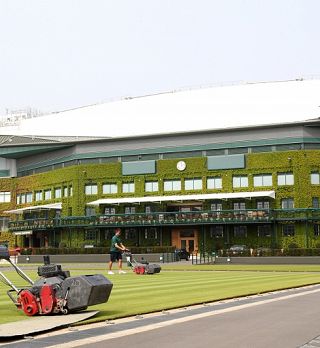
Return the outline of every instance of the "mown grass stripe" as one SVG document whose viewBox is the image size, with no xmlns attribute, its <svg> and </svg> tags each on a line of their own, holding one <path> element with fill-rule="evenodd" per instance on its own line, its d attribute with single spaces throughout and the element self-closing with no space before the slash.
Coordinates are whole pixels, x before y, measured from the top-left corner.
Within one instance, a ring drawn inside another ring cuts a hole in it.
<svg viewBox="0 0 320 348">
<path fill-rule="evenodd" d="M 137 275 L 130 271 L 124 275 L 115 274 L 109 277 L 105 271 L 91 269 L 86 274 L 102 273 L 108 277 L 114 284 L 110 299 L 107 303 L 89 307 L 100 311 L 98 316 L 88 322 L 116 318 L 166 309 L 206 302 L 258 293 L 291 287 L 317 283 L 320 279 L 320 273 L 294 272 L 280 272 L 266 271 L 262 268 L 255 271 L 250 270 L 232 271 L 221 271 L 215 272 L 211 270 L 197 271 L 169 271 L 163 270 L 160 274 L 152 275 Z M 7 287 L 0 283 L 0 323 L 18 320 L 27 318 L 22 312 L 17 310 L 6 294 Z M 10 280 L 21 287 L 26 285 L 14 271 L 4 271 Z M 72 276 L 86 273 L 79 269 L 70 269 Z M 33 280 L 38 278 L 36 271 L 28 271 L 27 273 Z"/>
</svg>

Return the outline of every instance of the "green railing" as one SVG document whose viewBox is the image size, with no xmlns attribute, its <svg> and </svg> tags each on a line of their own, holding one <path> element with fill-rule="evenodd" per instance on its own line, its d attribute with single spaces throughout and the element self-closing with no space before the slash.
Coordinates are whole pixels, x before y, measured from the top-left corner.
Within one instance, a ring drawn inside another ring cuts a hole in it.
<svg viewBox="0 0 320 348">
<path fill-rule="evenodd" d="M 286 221 L 290 220 L 294 221 L 305 220 L 319 220 L 320 218 L 320 209 L 309 208 L 305 209 L 303 208 L 297 209 L 274 209 L 273 211 L 273 215 L 277 221 Z"/>
<path fill-rule="evenodd" d="M 209 211 L 175 212 L 164 212 L 102 215 L 65 217 L 45 219 L 41 218 L 28 219 L 9 222 L 9 231 L 33 230 L 37 230 L 68 227 L 89 227 L 144 226 L 185 225 L 228 224 L 233 224 L 237 223 L 241 224 L 260 223 L 288 221 L 305 221 L 309 220 L 320 221 L 320 209 L 276 209 L 272 210 L 256 209 L 248 209 L 244 210 L 231 210 Z"/>
<path fill-rule="evenodd" d="M 174 212 L 141 213 L 131 214 L 115 214 L 107 215 L 85 216 L 64 217 L 51 219 L 38 218 L 14 221 L 9 222 L 9 230 L 16 231 L 28 229 L 37 230 L 61 227 L 73 227 L 108 226 L 112 227 L 117 226 L 147 226 L 176 225 L 205 224 L 214 224 L 244 222 L 250 223 L 257 222 L 266 222 L 271 220 L 270 210 L 232 210 L 210 211 Z"/>
</svg>

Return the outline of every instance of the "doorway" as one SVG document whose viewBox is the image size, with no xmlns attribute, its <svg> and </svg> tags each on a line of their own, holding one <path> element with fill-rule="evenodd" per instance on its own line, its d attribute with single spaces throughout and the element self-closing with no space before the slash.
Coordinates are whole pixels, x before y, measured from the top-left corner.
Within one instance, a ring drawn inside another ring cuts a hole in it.
<svg viewBox="0 0 320 348">
<path fill-rule="evenodd" d="M 195 242 L 194 239 L 181 239 L 180 242 L 181 242 L 180 245 L 180 249 L 186 249 L 189 253 L 193 253 L 194 251 L 195 246 Z"/>
<path fill-rule="evenodd" d="M 179 249 L 186 249 L 190 254 L 193 253 L 197 253 L 198 251 L 198 232 L 196 229 L 190 228 L 182 228 L 180 229 L 176 229 L 172 230 L 172 245 Z"/>
</svg>

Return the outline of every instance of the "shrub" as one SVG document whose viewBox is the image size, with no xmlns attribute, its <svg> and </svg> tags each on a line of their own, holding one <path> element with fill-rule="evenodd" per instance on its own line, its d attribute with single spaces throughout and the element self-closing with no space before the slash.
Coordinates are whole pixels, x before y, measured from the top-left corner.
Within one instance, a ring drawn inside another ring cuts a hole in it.
<svg viewBox="0 0 320 348">
<path fill-rule="evenodd" d="M 69 248 L 65 247 L 53 248 L 43 248 L 23 249 L 28 251 L 29 254 L 38 255 L 51 255 L 72 254 L 106 254 L 110 252 L 110 248 L 108 247 L 76 248 Z M 131 253 L 137 254 L 156 253 L 170 253 L 174 252 L 175 247 L 161 247 L 158 246 L 154 247 L 134 247 L 130 248 Z M 28 252 L 20 253 L 26 255 Z"/>
</svg>

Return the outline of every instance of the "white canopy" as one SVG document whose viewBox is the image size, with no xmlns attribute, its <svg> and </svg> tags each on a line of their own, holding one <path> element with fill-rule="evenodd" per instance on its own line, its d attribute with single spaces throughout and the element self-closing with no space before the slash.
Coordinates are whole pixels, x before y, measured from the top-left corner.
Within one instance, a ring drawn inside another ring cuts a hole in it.
<svg viewBox="0 0 320 348">
<path fill-rule="evenodd" d="M 48 210 L 52 209 L 57 210 L 61 210 L 62 208 L 62 204 L 60 201 L 59 203 L 55 203 L 42 205 L 32 206 L 17 209 L 6 211 L 5 212 L 5 213 L 16 214 L 21 214 L 26 211 L 39 210 Z"/>
<path fill-rule="evenodd" d="M 257 197 L 264 197 L 275 198 L 275 191 L 256 191 L 254 192 L 244 192 L 222 193 L 203 194 L 185 195 L 156 196 L 140 197 L 134 197 L 112 198 L 98 199 L 98 200 L 87 203 L 87 205 L 91 205 L 98 206 L 104 204 L 110 204 L 133 203 L 153 202 L 176 201 L 207 200 L 212 199 L 226 199 L 245 198 L 249 199 Z"/>
<path fill-rule="evenodd" d="M 32 235 L 33 233 L 33 231 L 31 230 L 24 230 L 26 231 L 21 231 L 13 232 L 13 234 L 17 236 L 20 235 Z"/>
</svg>

